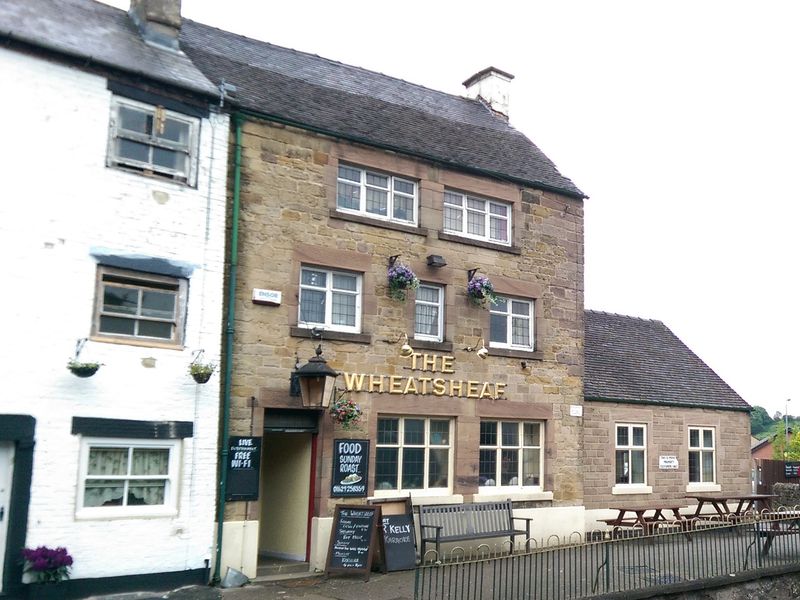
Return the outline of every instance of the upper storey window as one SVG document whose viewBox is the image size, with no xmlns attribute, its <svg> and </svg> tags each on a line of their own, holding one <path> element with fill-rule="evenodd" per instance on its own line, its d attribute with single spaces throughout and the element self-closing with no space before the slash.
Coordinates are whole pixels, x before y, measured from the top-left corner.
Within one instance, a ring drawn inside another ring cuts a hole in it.
<svg viewBox="0 0 800 600">
<path fill-rule="evenodd" d="M 415 225 L 417 220 L 417 184 L 412 181 L 385 174 L 341 164 L 338 169 L 337 208 L 343 211 L 361 214 L 376 219 Z"/>
<path fill-rule="evenodd" d="M 446 233 L 450 233 L 473 239 L 491 242 L 510 246 L 512 218 L 511 220 L 512 207 L 508 204 L 480 198 L 454 191 L 445 191 L 443 208 L 444 218 L 443 228 Z"/>
<path fill-rule="evenodd" d="M 189 184 L 194 182 L 197 160 L 197 139 L 199 127 L 199 119 L 157 106 L 115 97 L 112 104 L 108 164 L 163 177 Z"/>
</svg>

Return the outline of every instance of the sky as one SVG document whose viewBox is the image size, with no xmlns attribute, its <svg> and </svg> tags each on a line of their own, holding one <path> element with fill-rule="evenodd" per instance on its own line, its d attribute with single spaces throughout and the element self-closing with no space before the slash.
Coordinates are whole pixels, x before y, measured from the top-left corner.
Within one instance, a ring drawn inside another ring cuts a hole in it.
<svg viewBox="0 0 800 600">
<path fill-rule="evenodd" d="M 794 0 L 739 1 L 551 0 L 506 1 L 440 0 L 394 2 L 328 1 L 183 0 L 183 17 L 262 40 L 377 71 L 438 90 L 463 95 L 462 81 L 490 64 L 516 76 L 511 85 L 510 123 L 529 137 L 589 197 L 585 202 L 585 308 L 662 321 L 749 403 L 777 412 L 800 415 L 800 386 L 798 375 L 800 324 L 797 307 L 800 195 L 800 4 Z M 128 0 L 106 0 L 127 10 Z"/>
</svg>

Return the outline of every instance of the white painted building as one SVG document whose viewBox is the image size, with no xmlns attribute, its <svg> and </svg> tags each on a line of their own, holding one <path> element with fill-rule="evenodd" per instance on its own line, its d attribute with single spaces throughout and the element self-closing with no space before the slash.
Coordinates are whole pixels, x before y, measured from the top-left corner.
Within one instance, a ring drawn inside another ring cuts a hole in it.
<svg viewBox="0 0 800 600">
<path fill-rule="evenodd" d="M 72 593 L 140 586 L 150 579 L 177 583 L 203 581 L 213 552 L 220 381 L 219 368 L 207 384 L 196 384 L 187 371 L 194 358 L 219 365 L 222 335 L 226 181 L 229 127 L 227 115 L 220 114 L 218 91 L 179 50 L 164 47 L 177 42 L 175 3 L 135 2 L 142 17 L 141 32 L 124 12 L 87 0 L 6 0 L 0 7 L 0 71 L 3 75 L 0 198 L 0 232 L 4 385 L 0 400 L 0 581 L 5 594 L 22 588 L 21 547 L 64 546 L 74 558 Z M 78 360 L 103 364 L 92 377 L 81 378 L 67 370 L 80 339 L 85 341 Z"/>
</svg>

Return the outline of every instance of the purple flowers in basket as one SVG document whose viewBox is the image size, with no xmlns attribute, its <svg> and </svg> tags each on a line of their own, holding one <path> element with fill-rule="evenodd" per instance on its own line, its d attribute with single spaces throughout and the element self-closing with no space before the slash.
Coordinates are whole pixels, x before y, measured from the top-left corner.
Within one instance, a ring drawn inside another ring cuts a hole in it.
<svg viewBox="0 0 800 600">
<path fill-rule="evenodd" d="M 467 294 L 470 300 L 475 304 L 479 306 L 485 306 L 487 302 L 494 304 L 497 302 L 497 297 L 494 291 L 494 287 L 488 277 L 481 275 L 476 275 L 468 282 L 467 289 Z"/>
<path fill-rule="evenodd" d="M 22 550 L 22 555 L 25 561 L 25 571 L 31 573 L 37 582 L 58 582 L 69 578 L 70 569 L 73 563 L 73 558 L 64 547 L 59 547 L 52 549 L 45 546 L 41 546 L 34 549 L 26 548 Z"/>
<path fill-rule="evenodd" d="M 405 300 L 406 296 L 406 290 L 411 289 L 416 289 L 419 285 L 419 280 L 413 271 L 407 266 L 396 261 L 387 271 L 387 278 L 389 289 L 389 293 L 392 298 L 399 300 Z"/>
</svg>

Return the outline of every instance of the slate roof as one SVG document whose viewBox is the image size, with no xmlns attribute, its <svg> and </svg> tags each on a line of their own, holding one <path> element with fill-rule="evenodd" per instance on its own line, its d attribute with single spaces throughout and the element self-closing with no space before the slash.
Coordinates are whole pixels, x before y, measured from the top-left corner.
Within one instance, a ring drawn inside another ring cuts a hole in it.
<svg viewBox="0 0 800 600">
<path fill-rule="evenodd" d="M 194 92 L 217 96 L 217 88 L 197 68 L 185 54 L 146 44 L 125 11 L 90 0 L 1 0 L 0 4 L 0 39 L 7 38 L 115 69 Z"/>
<path fill-rule="evenodd" d="M 478 101 L 433 90 L 379 73 L 248 38 L 184 19 L 181 35 L 181 47 L 212 82 L 224 80 L 238 87 L 234 103 L 245 109 L 309 129 L 430 160 L 439 163 L 540 188 L 555 190 L 572 197 L 585 198 L 584 194 L 525 136 Z"/>
<path fill-rule="evenodd" d="M 751 407 L 706 364 L 660 321 L 643 319 L 597 311 L 585 311 L 585 354 L 584 399 L 598 400 L 749 411 Z"/>
</svg>

